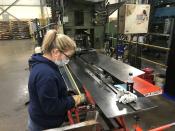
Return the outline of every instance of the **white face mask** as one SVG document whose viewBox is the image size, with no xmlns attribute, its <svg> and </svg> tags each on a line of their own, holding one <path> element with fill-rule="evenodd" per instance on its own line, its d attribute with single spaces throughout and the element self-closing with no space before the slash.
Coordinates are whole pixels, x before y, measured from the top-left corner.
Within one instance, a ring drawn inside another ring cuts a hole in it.
<svg viewBox="0 0 175 131">
<path fill-rule="evenodd" d="M 55 64 L 59 66 L 64 66 L 68 64 L 69 63 L 69 59 L 64 59 L 66 60 L 57 60 L 56 59 Z"/>
<path fill-rule="evenodd" d="M 65 59 L 64 61 L 63 59 L 63 62 L 66 66 L 68 64 L 70 60 L 69 59 Z"/>
</svg>

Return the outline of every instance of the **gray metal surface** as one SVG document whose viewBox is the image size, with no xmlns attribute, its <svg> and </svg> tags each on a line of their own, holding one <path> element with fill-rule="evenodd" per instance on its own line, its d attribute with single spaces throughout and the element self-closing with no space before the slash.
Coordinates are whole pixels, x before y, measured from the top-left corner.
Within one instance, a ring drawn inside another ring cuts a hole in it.
<svg viewBox="0 0 175 131">
<path fill-rule="evenodd" d="M 94 99 L 96 103 L 107 118 L 114 118 L 123 115 L 132 114 L 130 113 L 135 113 L 135 111 L 131 106 L 122 104 L 116 102 L 117 100 L 116 94 L 108 87 L 106 85 L 102 85 L 100 84 L 86 72 L 87 68 L 87 67 L 80 58 L 77 58 L 70 62 L 70 64 L 71 68 L 73 73 L 74 73 L 77 78 L 78 76 L 78 80 L 82 82 L 82 84 L 86 86 L 87 89 L 90 93 Z M 149 106 L 140 110 L 144 110 L 149 109 L 153 107 L 151 104 L 149 108 Z M 147 99 L 146 97 L 144 103 L 147 103 Z"/>
<path fill-rule="evenodd" d="M 113 76 L 123 82 L 127 81 L 128 77 L 128 76 L 130 72 L 133 73 L 133 76 L 137 76 L 143 74 L 144 74 L 144 72 L 140 70 L 126 64 L 122 62 L 109 57 L 102 54 L 93 52 L 94 53 L 84 54 L 80 56 L 80 57 L 86 61 L 87 63 L 96 65 L 97 66 L 101 68 L 112 75 Z"/>
<path fill-rule="evenodd" d="M 75 94 L 79 94 L 74 86 L 71 82 L 71 81 L 68 76 L 66 72 L 64 67 L 60 67 L 59 69 L 62 75 L 62 77 L 65 83 L 67 90 L 68 91 Z M 82 86 L 80 82 L 77 80 L 75 76 L 73 76 L 74 80 L 75 80 L 77 85 L 79 88 L 80 89 L 81 89 L 81 85 Z"/>
<path fill-rule="evenodd" d="M 148 99 L 145 99 L 145 97 L 139 97 L 136 102 L 129 103 L 130 106 L 136 111 L 142 110 L 150 108 L 150 109 L 155 107 L 155 104 Z"/>
<path fill-rule="evenodd" d="M 67 91 L 74 91 L 74 88 L 73 88 L 71 83 L 63 67 L 60 67 L 59 69 L 62 75 L 62 79 L 63 78 L 67 88 Z"/>
</svg>

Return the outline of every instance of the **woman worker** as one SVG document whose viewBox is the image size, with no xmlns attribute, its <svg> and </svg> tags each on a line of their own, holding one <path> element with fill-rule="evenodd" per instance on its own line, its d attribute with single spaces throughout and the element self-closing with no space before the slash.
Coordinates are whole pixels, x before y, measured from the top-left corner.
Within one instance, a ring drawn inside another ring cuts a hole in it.
<svg viewBox="0 0 175 131">
<path fill-rule="evenodd" d="M 43 41 L 42 47 L 43 55 L 39 54 L 34 54 L 29 62 L 29 64 L 31 67 L 29 81 L 28 85 L 30 102 L 28 110 L 29 112 L 29 116 L 28 127 L 29 131 L 39 131 L 47 129 L 59 127 L 64 121 L 68 110 L 79 104 L 84 101 L 84 97 L 80 95 L 68 96 L 65 84 L 58 67 L 67 64 L 72 55 L 74 54 L 76 46 L 75 42 L 67 36 L 62 34 L 57 34 L 56 30 L 49 30 L 46 34 Z"/>
</svg>

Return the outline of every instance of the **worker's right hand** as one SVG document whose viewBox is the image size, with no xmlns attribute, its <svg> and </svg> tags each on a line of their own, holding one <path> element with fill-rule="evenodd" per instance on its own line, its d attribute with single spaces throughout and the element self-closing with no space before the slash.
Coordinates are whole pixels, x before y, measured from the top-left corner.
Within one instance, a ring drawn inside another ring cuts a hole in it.
<svg viewBox="0 0 175 131">
<path fill-rule="evenodd" d="M 72 96 L 75 102 L 75 106 L 79 105 L 81 102 L 81 95 L 74 95 Z"/>
<path fill-rule="evenodd" d="M 86 101 L 84 100 L 86 99 L 84 94 L 80 94 L 82 95 L 74 95 L 73 98 L 75 102 L 75 106 L 76 106 Z"/>
</svg>

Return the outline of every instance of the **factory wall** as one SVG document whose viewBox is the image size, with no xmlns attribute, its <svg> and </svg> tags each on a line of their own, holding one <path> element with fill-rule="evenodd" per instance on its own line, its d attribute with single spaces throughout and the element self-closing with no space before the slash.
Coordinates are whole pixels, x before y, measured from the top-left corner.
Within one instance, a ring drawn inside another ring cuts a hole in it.
<svg viewBox="0 0 175 131">
<path fill-rule="evenodd" d="M 116 20 L 117 19 L 118 11 L 115 11 L 114 13 L 109 16 L 109 20 L 111 21 L 112 20 Z M 110 5 L 111 4 L 118 3 L 118 0 L 109 0 Z"/>
<path fill-rule="evenodd" d="M 40 0 L 18 0 L 15 4 L 8 9 L 7 12 L 4 13 L 0 16 L 0 20 L 4 20 L 5 21 L 9 20 L 13 20 L 16 19 L 7 13 L 9 13 L 16 17 L 16 18 L 21 19 L 28 19 L 41 18 L 41 13 Z M 0 12 L 1 14 L 3 8 L 4 10 L 10 6 L 8 5 L 10 5 L 16 1 L 14 0 L 0 0 Z M 50 8 L 46 7 L 45 8 L 44 6 L 43 11 L 45 17 L 50 16 Z M 46 2 L 43 0 L 43 4 Z"/>
</svg>

